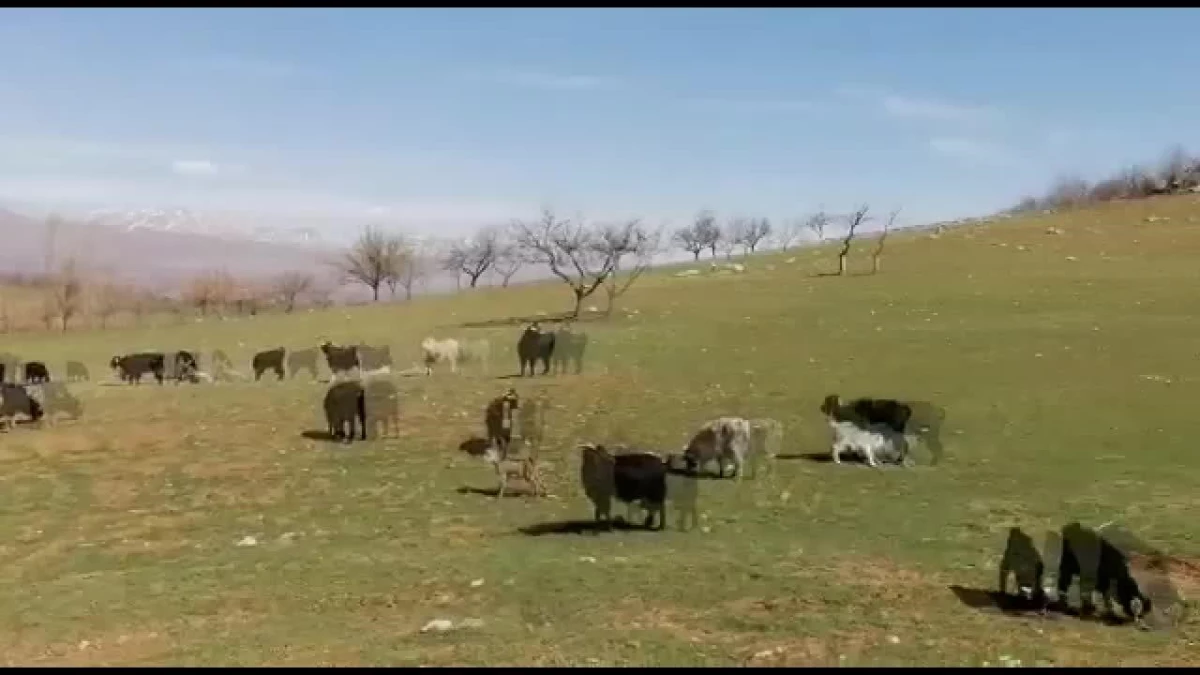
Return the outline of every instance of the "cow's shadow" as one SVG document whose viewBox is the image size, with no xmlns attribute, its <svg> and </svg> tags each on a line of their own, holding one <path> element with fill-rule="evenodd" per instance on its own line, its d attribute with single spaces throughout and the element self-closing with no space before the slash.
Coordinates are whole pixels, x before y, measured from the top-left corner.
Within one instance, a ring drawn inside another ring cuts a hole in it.
<svg viewBox="0 0 1200 675">
<path fill-rule="evenodd" d="M 529 536 L 596 534 L 618 532 L 658 532 L 658 530 L 627 522 L 624 518 L 618 516 L 613 518 L 609 524 L 598 522 L 594 520 L 574 520 L 545 522 L 518 528 L 519 533 Z"/>
<path fill-rule="evenodd" d="M 473 457 L 481 457 L 490 445 L 489 440 L 476 436 L 472 436 L 458 445 L 459 452 L 463 452 Z"/>
<path fill-rule="evenodd" d="M 468 486 L 461 486 L 455 491 L 459 494 L 470 494 L 490 497 L 494 498 L 498 496 L 499 491 L 499 487 L 487 488 L 479 488 Z M 518 485 L 509 484 L 506 488 L 504 498 L 523 497 L 534 496 L 533 489 L 522 484 Z"/>
<path fill-rule="evenodd" d="M 1105 613 L 1083 614 L 1076 608 L 1057 603 L 1049 605 L 1044 613 L 1029 600 L 1017 595 L 1003 593 L 997 590 L 964 587 L 959 585 L 950 585 L 949 589 L 963 605 L 980 611 L 997 613 L 1016 618 L 1025 618 L 1033 620 L 1052 620 L 1070 617 L 1109 626 L 1124 626 L 1134 623 L 1131 618 Z"/>
<path fill-rule="evenodd" d="M 350 444 L 342 439 L 338 438 L 326 430 L 308 430 L 301 433 L 302 437 L 308 440 L 346 445 Z M 349 441 L 351 442 L 363 443 L 373 440 L 369 432 L 367 441 L 362 440 L 357 434 Z"/>
</svg>

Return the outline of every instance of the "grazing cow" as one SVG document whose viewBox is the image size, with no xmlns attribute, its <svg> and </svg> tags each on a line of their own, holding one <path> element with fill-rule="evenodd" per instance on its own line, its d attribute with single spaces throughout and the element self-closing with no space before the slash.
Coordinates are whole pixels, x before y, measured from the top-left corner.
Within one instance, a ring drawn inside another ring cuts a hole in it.
<svg viewBox="0 0 1200 675">
<path fill-rule="evenodd" d="M 287 369 L 289 378 L 294 378 L 298 371 L 307 371 L 314 380 L 318 377 L 318 351 L 315 347 L 306 349 L 292 351 L 287 354 Z"/>
<path fill-rule="evenodd" d="M 551 360 L 556 346 L 555 335 L 551 333 L 543 333 L 536 321 L 524 330 L 518 342 L 517 351 L 521 368 L 520 375 L 524 377 L 526 366 L 528 366 L 530 376 L 534 375 L 535 363 L 540 360 L 543 364 L 543 375 L 548 374 Z"/>
<path fill-rule="evenodd" d="M 278 380 L 283 380 L 285 376 L 284 363 L 286 351 L 283 347 L 260 352 L 254 355 L 252 359 L 252 368 L 254 375 L 254 380 L 259 381 L 262 375 L 266 372 L 271 371 L 275 373 Z"/>
<path fill-rule="evenodd" d="M 423 353 L 423 361 L 427 376 L 432 375 L 432 368 L 436 363 L 443 362 L 449 364 L 452 373 L 457 373 L 457 365 L 462 355 L 462 349 L 458 340 L 451 338 L 440 340 L 427 336 L 420 345 Z"/>
<path fill-rule="evenodd" d="M 581 332 L 573 332 L 569 325 L 563 325 L 555 334 L 552 364 L 554 374 L 566 374 L 569 368 L 573 370 L 575 374 L 581 374 L 583 367 L 583 358 L 588 340 L 588 334 Z"/>
<path fill-rule="evenodd" d="M 392 356 L 390 350 L 390 346 L 385 345 L 380 347 L 375 347 L 359 344 L 357 348 L 360 366 L 361 370 L 365 373 L 370 372 L 378 374 L 389 372 L 393 364 Z"/>
<path fill-rule="evenodd" d="M 387 379 L 371 378 L 365 381 L 364 391 L 366 420 L 372 438 L 399 435 L 399 397 L 397 389 L 393 382 Z"/>
<path fill-rule="evenodd" d="M 1101 593 L 1107 614 L 1114 615 L 1112 600 L 1116 600 L 1128 616 L 1143 628 L 1142 618 L 1151 610 L 1151 599 L 1143 594 L 1130 572 L 1128 559 L 1125 553 L 1096 531 L 1074 522 L 1064 527 L 1061 534 L 1062 548 L 1057 581 L 1058 604 L 1065 605 L 1067 594 L 1074 580 L 1078 577 L 1079 585 L 1080 613 L 1084 615 L 1094 614 L 1095 609 L 1093 593 Z"/>
<path fill-rule="evenodd" d="M 1011 527 L 1009 532 L 1003 556 L 1000 564 L 998 590 L 1004 597 L 1013 598 L 1037 610 L 1044 612 L 1047 606 L 1047 598 L 1044 587 L 1045 564 L 1042 557 L 1031 537 L 1018 527 Z M 1015 583 L 1017 593 L 1009 593 L 1009 581 L 1010 577 Z"/>
<path fill-rule="evenodd" d="M 114 356 L 110 362 L 110 367 L 118 373 L 122 380 L 131 384 L 139 384 L 143 375 L 148 372 L 152 373 L 160 385 L 164 383 L 165 357 L 162 353 L 145 352 L 121 356 Z"/>
<path fill-rule="evenodd" d="M 21 385 L 6 383 L 0 383 L 0 427 L 4 427 L 6 422 L 8 426 L 13 426 L 18 415 L 24 416 L 35 422 L 41 420 L 44 414 L 43 406 Z"/>
<path fill-rule="evenodd" d="M 90 378 L 87 367 L 82 363 L 78 361 L 67 361 L 65 370 L 66 372 L 66 378 L 68 382 L 88 381 Z"/>
<path fill-rule="evenodd" d="M 24 381 L 27 384 L 39 384 L 45 382 L 49 382 L 51 379 L 48 369 L 44 363 L 39 361 L 32 361 L 25 363 L 23 371 Z"/>
<path fill-rule="evenodd" d="M 346 347 L 334 345 L 330 342 L 326 341 L 319 346 L 325 357 L 333 379 L 337 380 L 338 376 L 360 367 L 357 349 L 353 346 Z"/>
<path fill-rule="evenodd" d="M 833 462 L 841 464 L 841 454 L 849 452 L 862 456 L 870 467 L 877 467 L 882 462 L 910 465 L 911 461 L 908 453 L 909 445 L 907 437 L 897 432 L 888 424 L 873 424 L 864 429 L 850 421 L 831 422 L 834 436 L 831 451 Z"/>
<path fill-rule="evenodd" d="M 361 432 L 361 440 L 367 440 L 365 389 L 357 380 L 332 384 L 324 397 L 323 406 L 329 432 L 333 438 L 349 443 L 355 438 L 355 422 L 357 418 Z"/>
<path fill-rule="evenodd" d="M 513 411 L 520 408 L 518 395 L 514 389 L 509 388 L 500 396 L 490 401 L 485 410 L 485 426 L 489 445 L 498 449 L 502 458 L 507 458 L 508 448 L 511 443 L 513 428 Z"/>
<path fill-rule="evenodd" d="M 186 351 L 177 351 L 172 354 L 172 358 L 167 363 L 171 366 L 172 376 L 175 381 L 176 385 L 184 381 L 195 383 L 200 381 L 199 374 L 199 366 L 197 358 L 194 352 Z"/>
<path fill-rule="evenodd" d="M 654 514 L 659 513 L 659 524 L 657 529 L 664 529 L 666 521 L 667 465 L 658 455 L 647 452 L 633 452 L 611 455 L 602 445 L 582 444 L 580 448 L 582 454 L 581 477 L 585 493 L 593 505 L 595 521 L 611 526 L 611 503 L 613 498 L 631 505 L 640 504 L 647 512 L 645 527 L 650 528 L 654 521 Z"/>
<path fill-rule="evenodd" d="M 750 449 L 751 427 L 748 420 L 738 417 L 721 417 L 705 423 L 684 448 L 683 455 L 690 471 L 698 473 L 709 461 L 718 460 L 718 477 L 724 477 L 725 463 L 728 459 L 733 463 L 737 478 L 741 480 L 743 473 L 743 466 Z"/>
<path fill-rule="evenodd" d="M 59 415 L 63 415 L 73 420 L 79 419 L 82 414 L 82 403 L 69 390 L 65 384 L 60 382 L 50 382 L 28 388 L 31 395 L 41 404 L 46 421 L 51 421 Z"/>
</svg>

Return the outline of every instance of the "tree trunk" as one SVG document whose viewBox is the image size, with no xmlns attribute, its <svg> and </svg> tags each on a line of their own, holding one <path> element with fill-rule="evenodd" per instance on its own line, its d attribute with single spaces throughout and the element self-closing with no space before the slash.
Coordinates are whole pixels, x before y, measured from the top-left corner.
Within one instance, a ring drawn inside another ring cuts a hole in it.
<svg viewBox="0 0 1200 675">
<path fill-rule="evenodd" d="M 373 301 L 377 302 L 379 298 L 380 285 L 376 285 L 372 287 L 373 295 Z"/>
<path fill-rule="evenodd" d="M 412 288 L 411 284 L 405 287 L 406 297 L 406 301 L 411 301 L 412 297 Z"/>
<path fill-rule="evenodd" d="M 844 254 L 839 254 L 838 261 L 838 276 L 844 276 L 847 271 L 847 256 Z"/>
<path fill-rule="evenodd" d="M 470 277 L 469 287 L 473 289 L 477 287 L 477 284 L 479 277 L 475 276 L 471 276 L 473 277 Z"/>
<path fill-rule="evenodd" d="M 699 262 L 698 261 L 701 251 L 697 250 L 698 251 L 693 251 L 694 259 L 695 262 Z"/>
<path fill-rule="evenodd" d="M 571 317 L 577 319 L 580 314 L 584 297 L 580 289 L 573 289 L 574 297 L 574 306 Z"/>
<path fill-rule="evenodd" d="M 880 269 L 880 264 L 881 256 L 877 254 L 872 257 L 872 274 L 877 274 Z"/>
</svg>

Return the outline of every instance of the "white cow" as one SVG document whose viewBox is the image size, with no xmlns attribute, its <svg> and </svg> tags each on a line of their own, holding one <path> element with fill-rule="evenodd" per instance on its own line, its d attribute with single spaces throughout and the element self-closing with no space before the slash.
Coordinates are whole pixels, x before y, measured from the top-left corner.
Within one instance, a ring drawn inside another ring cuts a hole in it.
<svg viewBox="0 0 1200 675">
<path fill-rule="evenodd" d="M 461 346 L 458 340 L 451 338 L 439 340 L 428 336 L 420 345 L 424 354 L 424 363 L 427 376 L 432 375 L 432 366 L 438 362 L 445 362 L 449 364 L 452 372 L 457 374 L 457 364 L 461 357 Z"/>
</svg>

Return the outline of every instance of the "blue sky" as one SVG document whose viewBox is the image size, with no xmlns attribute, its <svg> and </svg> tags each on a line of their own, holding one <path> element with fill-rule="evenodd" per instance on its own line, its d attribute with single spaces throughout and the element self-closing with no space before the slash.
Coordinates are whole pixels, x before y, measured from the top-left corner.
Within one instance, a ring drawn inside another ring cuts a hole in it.
<svg viewBox="0 0 1200 675">
<path fill-rule="evenodd" d="M 1200 31 L 1198 10 L 633 10 L 4 10 L 0 19 L 0 203 L 28 207 L 187 207 L 272 219 L 323 219 L 333 230 L 376 220 L 417 232 L 444 233 L 533 214 L 543 204 L 597 218 L 637 216 L 680 223 L 702 207 L 726 215 L 800 216 L 819 207 L 841 213 L 864 201 L 883 211 L 903 206 L 906 223 L 993 212 L 1065 173 L 1094 177 L 1132 162 L 1158 159 L 1175 142 L 1200 151 L 1200 88 L 1195 86 L 1194 38 Z"/>
</svg>

